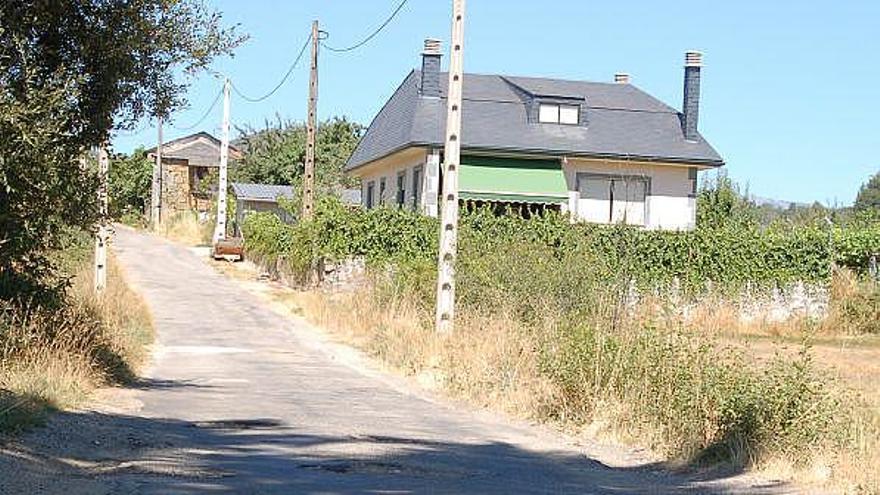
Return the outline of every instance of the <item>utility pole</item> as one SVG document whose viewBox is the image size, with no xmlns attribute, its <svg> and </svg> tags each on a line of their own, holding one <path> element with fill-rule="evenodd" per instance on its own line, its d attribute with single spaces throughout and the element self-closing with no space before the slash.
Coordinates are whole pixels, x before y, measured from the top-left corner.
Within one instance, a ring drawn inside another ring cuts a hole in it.
<svg viewBox="0 0 880 495">
<path fill-rule="evenodd" d="M 223 95 L 224 97 L 220 157 L 217 206 L 217 218 L 213 241 L 216 246 L 217 242 L 226 238 L 227 197 L 229 132 L 230 118 L 230 82 L 228 78 L 224 79 Z"/>
<path fill-rule="evenodd" d="M 309 90 L 307 126 L 307 139 L 305 163 L 303 180 L 302 219 L 307 220 L 312 217 L 314 206 L 314 181 L 316 126 L 317 126 L 316 116 L 318 93 L 318 54 L 319 36 L 318 21 L 314 20 L 312 25 L 311 44 L 311 60 Z"/>
<path fill-rule="evenodd" d="M 443 174 L 443 191 L 441 201 L 441 226 L 438 265 L 438 274 L 436 304 L 436 332 L 450 334 L 454 329 L 455 299 L 455 263 L 457 252 L 457 234 L 459 210 L 458 183 L 458 168 L 460 164 L 461 138 L 461 116 L 463 73 L 463 53 L 465 0 L 453 0 L 451 52 L 447 98 L 447 120 L 444 155 Z"/>
<path fill-rule="evenodd" d="M 151 222 L 154 229 L 157 229 L 161 221 L 162 185 L 162 158 L 163 136 L 163 120 L 160 115 L 157 119 L 157 144 L 153 171 L 151 195 Z"/>
<path fill-rule="evenodd" d="M 109 159 L 104 143 L 99 148 L 97 157 L 100 181 L 98 193 L 100 220 L 96 234 L 95 255 L 95 266 L 94 285 L 96 293 L 101 293 L 106 289 L 107 283 L 107 246 L 110 236 L 110 229 L 107 222 L 109 211 L 108 185 L 109 163 Z"/>
</svg>

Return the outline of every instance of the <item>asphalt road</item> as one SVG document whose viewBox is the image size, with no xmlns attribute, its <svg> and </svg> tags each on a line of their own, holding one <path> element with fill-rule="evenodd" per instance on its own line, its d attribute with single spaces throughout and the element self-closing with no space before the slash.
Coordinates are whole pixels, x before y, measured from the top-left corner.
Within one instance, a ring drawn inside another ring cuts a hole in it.
<svg viewBox="0 0 880 495">
<path fill-rule="evenodd" d="M 649 465 L 608 466 L 585 455 L 589 451 L 552 432 L 445 402 L 347 357 L 306 324 L 279 315 L 236 282 L 217 273 L 189 249 L 140 233 L 119 229 L 114 248 L 131 283 L 147 298 L 159 335 L 153 364 L 140 385 L 113 400 L 131 403 L 114 408 L 57 414 L 48 426 L 22 438 L 15 448 L 0 452 L 0 493 L 285 493 L 341 494 L 346 493 L 504 493 L 785 493 L 782 486 L 760 486 L 744 477 L 726 478 L 719 475 L 673 475 Z"/>
</svg>

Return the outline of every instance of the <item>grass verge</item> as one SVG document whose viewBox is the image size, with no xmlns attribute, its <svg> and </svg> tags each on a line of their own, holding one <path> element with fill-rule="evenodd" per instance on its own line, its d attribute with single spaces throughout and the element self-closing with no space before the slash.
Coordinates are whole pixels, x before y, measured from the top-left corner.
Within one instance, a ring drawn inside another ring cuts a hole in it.
<svg viewBox="0 0 880 495">
<path fill-rule="evenodd" d="M 47 308 L 34 306 L 8 305 L 0 308 L 0 431 L 15 431 L 41 421 L 48 410 L 75 407 L 83 403 L 97 387 L 130 382 L 148 357 L 148 345 L 154 336 L 151 318 L 144 301 L 129 288 L 114 257 L 110 258 L 107 290 L 99 297 L 92 289 L 92 267 L 90 258 L 72 254 L 78 260 L 72 263 L 72 283 L 60 307 Z"/>
<path fill-rule="evenodd" d="M 175 214 L 161 223 L 157 230 L 160 235 L 176 242 L 190 246 L 197 246 L 210 245 L 214 226 L 213 221 L 200 221 L 198 213 L 194 211 L 183 211 Z"/>
<path fill-rule="evenodd" d="M 754 469 L 801 483 L 833 487 L 852 493 L 878 493 L 880 489 L 880 420 L 876 406 L 833 377 L 823 364 L 814 362 L 814 351 L 807 343 L 795 352 L 775 352 L 761 361 L 753 359 L 748 348 L 730 346 L 722 337 L 696 332 L 677 320 L 618 316 L 614 323 L 590 317 L 580 322 L 559 318 L 556 311 L 532 313 L 527 321 L 510 308 L 479 310 L 465 306 L 458 316 L 455 335 L 449 339 L 431 331 L 431 315 L 410 291 L 390 289 L 382 276 L 370 284 L 350 292 L 299 291 L 286 294 L 287 303 L 296 305 L 312 321 L 422 383 L 478 405 L 501 410 L 533 420 L 555 423 L 562 428 L 648 448 L 669 461 L 671 467 L 715 465 Z"/>
</svg>

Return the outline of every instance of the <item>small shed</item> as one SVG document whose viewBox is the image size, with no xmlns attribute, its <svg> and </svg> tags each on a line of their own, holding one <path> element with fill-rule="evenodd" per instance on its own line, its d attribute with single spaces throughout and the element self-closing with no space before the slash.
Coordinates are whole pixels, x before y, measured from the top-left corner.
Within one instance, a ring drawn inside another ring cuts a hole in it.
<svg viewBox="0 0 880 495">
<path fill-rule="evenodd" d="M 241 236 L 240 228 L 245 217 L 252 212 L 271 212 L 276 214 L 284 221 L 290 223 L 294 221 L 293 216 L 279 205 L 279 198 L 293 199 L 293 190 L 292 186 L 279 185 L 244 183 L 233 183 L 232 188 L 235 199 L 235 236 Z"/>
</svg>

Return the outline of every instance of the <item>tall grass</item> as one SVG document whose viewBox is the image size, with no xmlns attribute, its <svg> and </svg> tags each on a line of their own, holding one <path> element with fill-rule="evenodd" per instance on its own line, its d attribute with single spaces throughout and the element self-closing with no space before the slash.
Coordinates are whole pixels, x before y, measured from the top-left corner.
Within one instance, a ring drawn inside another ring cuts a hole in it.
<svg viewBox="0 0 880 495">
<path fill-rule="evenodd" d="M 807 343 L 795 357 L 781 354 L 767 362 L 757 362 L 741 350 L 726 346 L 714 333 L 695 332 L 673 310 L 638 311 L 628 298 L 628 274 L 611 270 L 589 254 L 575 251 L 561 256 L 540 245 L 524 242 L 477 242 L 462 238 L 458 285 L 459 307 L 455 334 L 447 339 L 432 332 L 433 264 L 417 262 L 399 263 L 374 270 L 369 284 L 350 293 L 299 293 L 296 301 L 310 318 L 393 366 L 425 383 L 476 403 L 576 429 L 589 427 L 617 439 L 646 446 L 678 464 L 727 464 L 741 467 L 787 465 L 800 474 L 825 465 L 836 482 L 877 490 L 880 484 L 874 469 L 880 462 L 877 418 L 855 397 L 814 363 Z"/>
<path fill-rule="evenodd" d="M 164 220 L 158 227 L 157 232 L 161 235 L 167 238 L 180 243 L 193 246 L 200 245 L 210 245 L 214 226 L 214 222 L 208 219 L 204 220 L 200 220 L 198 212 L 192 211 L 182 211 L 174 214 L 169 218 Z"/>
<path fill-rule="evenodd" d="M 41 419 L 45 410 L 74 407 L 82 403 L 95 388 L 106 385 L 124 383 L 132 380 L 147 357 L 147 346 L 152 340 L 152 325 L 149 313 L 142 299 L 129 288 L 114 258 L 110 257 L 108 287 L 100 297 L 95 295 L 93 288 L 91 259 L 78 251 L 80 247 L 71 251 L 68 269 L 75 273 L 70 287 L 60 304 L 50 308 L 32 304 L 6 304 L 0 307 L 0 425 L 0 431 L 20 428 Z"/>
</svg>

